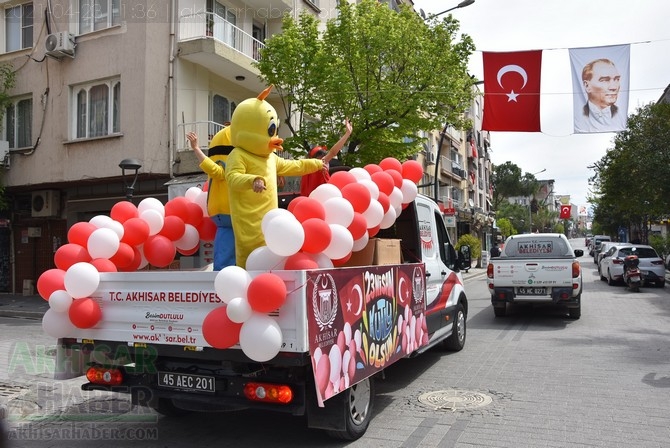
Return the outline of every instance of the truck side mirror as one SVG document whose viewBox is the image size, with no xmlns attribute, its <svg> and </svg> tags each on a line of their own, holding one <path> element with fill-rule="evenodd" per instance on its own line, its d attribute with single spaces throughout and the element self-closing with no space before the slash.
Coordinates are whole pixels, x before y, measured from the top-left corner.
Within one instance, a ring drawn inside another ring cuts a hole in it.
<svg viewBox="0 0 670 448">
<path fill-rule="evenodd" d="M 466 245 L 462 245 L 459 249 L 458 264 L 460 270 L 468 271 L 470 269 L 472 260 L 471 255 L 470 246 Z"/>
<path fill-rule="evenodd" d="M 574 251 L 575 257 L 579 257 L 583 256 L 584 252 L 582 249 L 575 249 Z"/>
</svg>

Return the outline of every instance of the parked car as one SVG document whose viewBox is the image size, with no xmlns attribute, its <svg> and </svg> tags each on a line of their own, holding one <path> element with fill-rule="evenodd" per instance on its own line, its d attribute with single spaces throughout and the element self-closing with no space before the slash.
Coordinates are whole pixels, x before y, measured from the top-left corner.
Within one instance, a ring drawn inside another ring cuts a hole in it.
<svg viewBox="0 0 670 448">
<path fill-rule="evenodd" d="M 593 236 L 592 234 L 586 234 L 585 239 L 585 247 L 589 248 L 589 246 L 592 240 Z"/>
<path fill-rule="evenodd" d="M 633 244 L 629 243 L 605 241 L 604 241 L 601 244 L 600 250 L 597 255 L 596 260 L 598 274 L 602 277 L 601 272 L 601 267 L 602 259 L 608 255 L 608 251 L 614 246 L 630 246 Z"/>
<path fill-rule="evenodd" d="M 602 280 L 607 280 L 609 285 L 613 285 L 622 281 L 623 277 L 623 260 L 628 255 L 637 255 L 639 259 L 639 268 L 642 272 L 643 286 L 652 283 L 658 287 L 664 287 L 665 283 L 665 267 L 663 259 L 657 253 L 654 248 L 648 245 L 630 244 L 632 245 L 616 245 L 611 247 L 601 261 L 600 274 Z"/>
<path fill-rule="evenodd" d="M 600 250 L 600 246 L 603 241 L 611 241 L 610 237 L 606 235 L 595 235 L 593 238 L 591 243 L 589 247 L 589 255 L 593 256 L 594 258 L 594 264 L 596 261 L 597 252 Z"/>
</svg>

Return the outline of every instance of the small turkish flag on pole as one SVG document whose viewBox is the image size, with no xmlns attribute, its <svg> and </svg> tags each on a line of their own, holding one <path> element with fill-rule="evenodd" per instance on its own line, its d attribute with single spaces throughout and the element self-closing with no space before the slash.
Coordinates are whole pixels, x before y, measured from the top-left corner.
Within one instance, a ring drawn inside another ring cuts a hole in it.
<svg viewBox="0 0 670 448">
<path fill-rule="evenodd" d="M 560 219 L 569 219 L 571 216 L 571 205 L 561 205 L 560 210 Z"/>
<path fill-rule="evenodd" d="M 500 53 L 494 52 L 483 52 L 484 81 L 484 108 L 482 129 L 490 131 L 505 131 L 540 132 L 540 86 L 542 50 Z"/>
</svg>

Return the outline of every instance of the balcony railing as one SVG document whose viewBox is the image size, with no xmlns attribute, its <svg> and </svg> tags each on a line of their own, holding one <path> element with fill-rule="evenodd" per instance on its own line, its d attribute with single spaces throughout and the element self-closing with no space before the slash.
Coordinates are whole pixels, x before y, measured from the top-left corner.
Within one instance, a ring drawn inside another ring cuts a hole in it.
<svg viewBox="0 0 670 448">
<path fill-rule="evenodd" d="M 181 16 L 179 20 L 179 40 L 183 41 L 206 38 L 212 38 L 217 40 L 244 55 L 255 60 L 259 60 L 260 56 L 260 50 L 264 47 L 263 43 L 217 14 L 201 12 L 200 13 L 185 15 Z"/>
<path fill-rule="evenodd" d="M 176 151 L 183 151 L 190 150 L 190 145 L 186 137 L 186 133 L 191 132 L 197 133 L 199 146 L 203 149 L 208 148 L 211 140 L 216 133 L 223 128 L 223 125 L 212 121 L 204 121 L 200 122 L 194 122 L 177 124 L 177 134 Z"/>
</svg>

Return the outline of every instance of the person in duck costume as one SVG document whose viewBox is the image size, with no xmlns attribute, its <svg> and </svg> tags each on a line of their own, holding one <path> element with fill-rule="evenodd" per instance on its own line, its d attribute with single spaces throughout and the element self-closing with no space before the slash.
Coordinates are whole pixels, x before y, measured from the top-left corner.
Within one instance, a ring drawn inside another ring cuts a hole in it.
<svg viewBox="0 0 670 448">
<path fill-rule="evenodd" d="M 235 244 L 230 212 L 228 188 L 225 178 L 225 171 L 227 159 L 233 148 L 230 142 L 230 128 L 228 125 L 215 134 L 210 143 L 208 150 L 208 156 L 203 153 L 198 144 L 197 134 L 190 132 L 186 135 L 190 145 L 200 163 L 200 167 L 208 176 L 207 208 L 208 214 L 217 226 L 214 244 L 213 270 L 218 271 L 227 266 L 235 265 Z"/>
<path fill-rule="evenodd" d="M 236 262 L 239 267 L 246 268 L 246 260 L 253 250 L 266 244 L 261 227 L 262 218 L 268 211 L 278 208 L 277 183 L 277 176 L 300 176 L 329 168 L 326 163 L 319 159 L 286 160 L 278 156 L 275 151 L 282 150 L 283 139 L 278 136 L 279 118 L 273 106 L 265 100 L 272 89 L 271 85 L 255 98 L 246 99 L 237 106 L 231 118 L 231 142 L 234 147 L 228 158 L 225 172 L 229 190 L 230 209 L 235 240 Z"/>
</svg>

